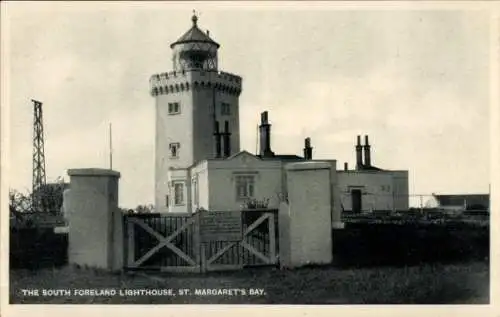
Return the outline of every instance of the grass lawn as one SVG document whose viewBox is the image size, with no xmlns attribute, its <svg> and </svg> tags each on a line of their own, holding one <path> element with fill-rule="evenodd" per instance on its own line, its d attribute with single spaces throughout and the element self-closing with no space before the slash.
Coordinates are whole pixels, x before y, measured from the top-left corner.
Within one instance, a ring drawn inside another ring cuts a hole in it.
<svg viewBox="0 0 500 317">
<path fill-rule="evenodd" d="M 242 271 L 202 274 L 131 273 L 115 274 L 93 270 L 86 270 L 69 267 L 58 269 L 43 269 L 35 271 L 23 270 L 10 270 L 10 303 L 79 304 L 208 304 L 212 303 L 227 304 L 489 304 L 489 263 L 476 261 L 471 263 L 428 265 L 394 268 L 388 267 L 345 269 L 330 267 L 315 267 L 292 270 L 281 270 L 273 268 L 246 269 Z M 68 290 L 81 289 L 115 289 L 118 293 L 120 289 L 172 289 L 174 295 L 150 296 L 76 296 L 23 296 L 21 289 L 37 289 L 41 295 L 42 289 L 63 289 Z M 246 289 L 247 295 L 243 296 L 239 290 L 230 295 L 194 295 L 195 289 Z M 263 289 L 264 295 L 249 295 L 250 289 Z M 191 295 L 181 295 L 178 289 L 190 289 Z"/>
</svg>

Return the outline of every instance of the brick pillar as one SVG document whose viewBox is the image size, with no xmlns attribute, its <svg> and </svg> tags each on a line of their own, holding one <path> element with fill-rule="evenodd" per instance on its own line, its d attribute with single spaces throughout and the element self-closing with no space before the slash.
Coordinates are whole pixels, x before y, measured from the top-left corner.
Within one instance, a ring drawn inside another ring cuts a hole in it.
<svg viewBox="0 0 500 317">
<path fill-rule="evenodd" d="M 71 169 L 67 172 L 70 177 L 70 188 L 65 205 L 69 226 L 69 237 L 68 256 L 70 264 L 86 265 L 92 267 L 114 270 L 120 270 L 123 266 L 123 216 L 118 207 L 118 181 L 120 176 L 120 172 L 104 169 L 90 168 L 88 169 Z"/>
</svg>

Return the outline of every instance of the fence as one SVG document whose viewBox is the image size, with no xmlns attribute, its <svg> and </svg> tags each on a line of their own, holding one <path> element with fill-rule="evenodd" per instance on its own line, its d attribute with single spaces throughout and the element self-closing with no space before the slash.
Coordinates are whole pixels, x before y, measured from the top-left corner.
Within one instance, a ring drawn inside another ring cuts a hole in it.
<svg viewBox="0 0 500 317">
<path fill-rule="evenodd" d="M 228 241 L 220 240 L 203 241 L 204 229 L 201 219 L 204 213 L 212 213 L 208 211 L 199 212 L 193 215 L 185 214 L 141 214 L 125 215 L 124 225 L 126 229 L 125 242 L 125 261 L 127 269 L 150 269 L 166 271 L 181 271 L 190 272 L 236 269 L 248 266 L 273 265 L 277 264 L 278 241 L 277 210 L 237 211 L 241 218 L 241 234 L 239 238 Z"/>
<path fill-rule="evenodd" d="M 354 213 L 344 212 L 342 215 L 342 221 L 346 223 L 360 223 L 365 222 L 374 224 L 377 223 L 387 223 L 398 224 L 413 223 L 417 222 L 421 224 L 426 224 L 430 223 L 439 224 L 462 223 L 466 222 L 471 223 L 475 223 L 481 225 L 489 225 L 489 216 L 490 214 L 488 210 L 466 210 L 459 212 L 453 212 L 445 211 L 435 208 L 426 208 L 424 209 L 413 209 L 402 211 L 392 211 L 388 210 L 382 211 L 376 211 L 369 213 Z"/>
<path fill-rule="evenodd" d="M 385 193 L 378 191 L 361 190 L 358 196 L 353 195 L 352 191 L 343 191 L 340 196 L 340 200 L 343 211 L 349 212 L 355 209 L 359 209 L 363 212 L 367 212 L 389 210 L 393 211 L 399 209 L 423 210 L 428 209 L 436 209 L 448 212 L 459 212 L 471 210 L 489 210 L 489 194 L 460 194 L 452 195 L 430 194 L 406 194 L 402 195 L 390 193 Z"/>
</svg>

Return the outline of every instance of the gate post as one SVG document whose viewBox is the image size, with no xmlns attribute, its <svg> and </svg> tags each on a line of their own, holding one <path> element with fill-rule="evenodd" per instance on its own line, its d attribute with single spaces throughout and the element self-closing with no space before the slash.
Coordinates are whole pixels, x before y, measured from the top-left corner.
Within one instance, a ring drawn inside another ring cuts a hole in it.
<svg viewBox="0 0 500 317">
<path fill-rule="evenodd" d="M 207 260 L 206 251 L 206 247 L 205 243 L 201 242 L 200 245 L 199 250 L 200 248 L 200 261 L 201 259 L 200 265 L 200 269 L 201 273 L 206 273 L 207 271 Z"/>
<path fill-rule="evenodd" d="M 192 233 L 193 231 L 193 247 L 194 251 L 195 261 L 199 267 L 200 272 L 205 272 L 206 268 L 204 263 L 206 259 L 205 256 L 205 251 L 203 247 L 202 249 L 202 244 L 200 238 L 200 213 L 199 211 L 194 214 L 192 214 L 193 220 L 194 218 Z"/>
<path fill-rule="evenodd" d="M 332 212 L 331 163 L 310 161 L 301 163 L 293 163 L 286 166 L 289 205 L 283 203 L 280 207 L 280 254 L 283 252 L 283 259 L 280 255 L 281 267 L 297 267 L 309 264 L 326 264 L 332 262 Z"/>
<path fill-rule="evenodd" d="M 67 198 L 67 208 L 69 227 L 69 234 L 68 253 L 69 263 L 112 270 L 121 270 L 123 266 L 123 216 L 118 207 L 118 181 L 120 173 L 112 170 L 93 168 L 87 169 L 71 169 L 67 171 L 70 178 L 70 191 Z"/>
<path fill-rule="evenodd" d="M 268 228 L 270 252 L 271 263 L 274 264 L 277 262 L 276 253 L 276 237 L 275 218 L 277 215 L 273 214 L 275 213 L 269 213 L 270 216 L 268 220 Z"/>
</svg>

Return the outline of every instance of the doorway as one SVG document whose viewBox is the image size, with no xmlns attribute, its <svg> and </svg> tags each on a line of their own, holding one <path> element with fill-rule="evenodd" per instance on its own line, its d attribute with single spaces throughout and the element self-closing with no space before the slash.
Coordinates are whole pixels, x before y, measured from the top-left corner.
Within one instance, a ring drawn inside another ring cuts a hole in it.
<svg viewBox="0 0 500 317">
<path fill-rule="evenodd" d="M 355 213 L 361 213 L 362 209 L 362 193 L 360 189 L 353 189 L 351 190 L 352 204 L 352 212 Z"/>
</svg>

